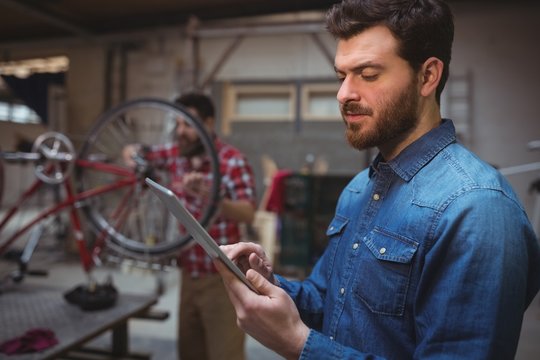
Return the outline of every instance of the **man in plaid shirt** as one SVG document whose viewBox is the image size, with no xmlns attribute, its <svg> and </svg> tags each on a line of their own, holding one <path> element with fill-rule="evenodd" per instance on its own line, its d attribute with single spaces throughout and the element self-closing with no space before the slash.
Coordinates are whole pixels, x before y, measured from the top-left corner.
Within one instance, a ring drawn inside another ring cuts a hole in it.
<svg viewBox="0 0 540 360">
<path fill-rule="evenodd" d="M 227 295 L 222 280 L 214 266 L 211 259 L 198 244 L 184 250 L 179 254 L 178 262 L 182 270 L 182 277 L 180 294 L 178 354 L 182 360 L 190 360 L 245 359 L 244 348 L 245 334 L 236 326 L 236 315 Z M 215 112 L 213 103 L 209 97 L 196 93 L 188 93 L 175 100 L 201 120 L 204 126 L 213 139 L 218 157 L 221 177 L 220 200 L 216 214 L 209 228 L 209 233 L 219 245 L 238 243 L 241 239 L 239 223 L 252 223 L 255 212 L 255 194 L 253 172 L 244 155 L 237 149 L 221 141 L 215 134 Z M 171 188 L 177 195 L 195 218 L 200 219 L 207 204 L 211 181 L 211 164 L 197 133 L 185 120 L 178 118 L 176 130 L 176 143 L 153 149 L 146 155 L 169 170 L 171 177 Z"/>
</svg>

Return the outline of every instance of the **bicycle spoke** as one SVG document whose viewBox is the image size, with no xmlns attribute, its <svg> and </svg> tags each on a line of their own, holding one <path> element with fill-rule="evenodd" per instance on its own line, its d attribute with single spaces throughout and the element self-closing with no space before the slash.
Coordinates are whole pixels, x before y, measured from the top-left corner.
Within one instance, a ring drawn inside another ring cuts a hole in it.
<svg viewBox="0 0 540 360">
<path fill-rule="evenodd" d="M 168 212 L 147 189 L 144 179 L 148 176 L 166 186 L 170 185 L 168 170 L 163 168 L 163 163 L 154 163 L 155 159 L 147 157 L 142 152 L 132 175 L 127 175 L 128 169 L 122 158 L 122 150 L 126 145 L 137 144 L 149 149 L 159 148 L 174 143 L 174 130 L 178 116 L 188 120 L 197 131 L 210 160 L 212 189 L 208 203 L 200 220 L 203 225 L 208 224 L 215 210 L 220 178 L 219 169 L 213 143 L 204 129 L 184 108 L 165 101 L 153 99 L 140 99 L 123 104 L 107 112 L 100 117 L 82 147 L 78 157 L 76 176 L 80 193 L 90 195 L 85 197 L 85 213 L 97 230 L 98 238 L 123 255 L 138 259 L 162 259 L 175 253 L 190 240 L 189 236 L 180 234 L 178 223 L 172 220 Z M 134 176 L 135 183 L 127 187 L 112 188 L 111 184 L 121 183 L 123 176 Z M 102 189 L 108 186 L 110 190 L 94 196 L 92 189 Z M 107 168 L 103 161 L 118 168 L 118 172 Z"/>
</svg>

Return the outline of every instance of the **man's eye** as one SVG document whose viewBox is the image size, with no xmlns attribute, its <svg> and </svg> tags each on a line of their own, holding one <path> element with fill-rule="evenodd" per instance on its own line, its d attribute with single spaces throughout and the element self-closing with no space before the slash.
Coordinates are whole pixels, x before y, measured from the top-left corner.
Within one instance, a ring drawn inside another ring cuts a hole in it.
<svg viewBox="0 0 540 360">
<path fill-rule="evenodd" d="M 180 127 L 186 128 L 190 128 L 192 127 L 191 123 L 181 117 L 177 119 L 175 129 L 178 129 Z"/>
<path fill-rule="evenodd" d="M 338 82 L 342 83 L 345 79 L 345 75 L 341 73 L 337 72 L 335 74 L 338 81 Z"/>
<path fill-rule="evenodd" d="M 378 76 L 378 74 L 362 74 L 362 78 L 367 81 L 373 81 L 377 80 Z"/>
</svg>

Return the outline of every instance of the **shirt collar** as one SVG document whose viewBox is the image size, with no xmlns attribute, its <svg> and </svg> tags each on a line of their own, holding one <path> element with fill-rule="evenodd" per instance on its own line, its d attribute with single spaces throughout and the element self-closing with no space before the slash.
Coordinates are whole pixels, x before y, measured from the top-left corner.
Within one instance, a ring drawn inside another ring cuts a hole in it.
<svg viewBox="0 0 540 360">
<path fill-rule="evenodd" d="M 424 135 L 411 144 L 402 151 L 393 159 L 386 164 L 400 177 L 405 181 L 409 181 L 415 176 L 417 172 L 433 159 L 440 151 L 450 144 L 456 142 L 456 135 L 454 126 L 452 121 L 448 119 L 443 119 L 441 124 Z M 369 171 L 370 178 L 378 167 L 380 163 L 384 161 L 380 152 L 371 164 Z"/>
</svg>

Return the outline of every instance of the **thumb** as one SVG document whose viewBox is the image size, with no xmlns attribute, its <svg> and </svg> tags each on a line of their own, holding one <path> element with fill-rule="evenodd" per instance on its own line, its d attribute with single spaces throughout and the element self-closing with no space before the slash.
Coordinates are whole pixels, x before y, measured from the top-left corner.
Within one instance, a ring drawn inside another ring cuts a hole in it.
<svg viewBox="0 0 540 360">
<path fill-rule="evenodd" d="M 279 288 L 270 282 L 262 275 L 258 272 L 250 268 L 246 273 L 246 277 L 260 293 L 260 295 L 265 295 L 269 297 L 275 297 L 276 292 Z"/>
</svg>

